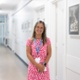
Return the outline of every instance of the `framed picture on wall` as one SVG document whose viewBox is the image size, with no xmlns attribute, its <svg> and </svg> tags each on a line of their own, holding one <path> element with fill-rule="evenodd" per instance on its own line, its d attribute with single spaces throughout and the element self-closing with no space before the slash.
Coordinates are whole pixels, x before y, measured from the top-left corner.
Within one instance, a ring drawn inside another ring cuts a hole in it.
<svg viewBox="0 0 80 80">
<path fill-rule="evenodd" d="M 69 7 L 69 34 L 72 35 L 79 35 L 79 4 Z"/>
</svg>

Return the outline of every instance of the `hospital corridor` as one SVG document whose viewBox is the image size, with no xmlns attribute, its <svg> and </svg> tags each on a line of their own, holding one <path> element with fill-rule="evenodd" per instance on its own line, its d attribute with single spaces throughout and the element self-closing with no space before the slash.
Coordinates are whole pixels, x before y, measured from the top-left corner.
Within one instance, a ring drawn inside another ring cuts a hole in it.
<svg viewBox="0 0 80 80">
<path fill-rule="evenodd" d="M 80 0 L 0 0 L 0 80 L 80 80 Z"/>
<path fill-rule="evenodd" d="M 13 52 L 6 47 L 2 45 L 0 45 L 0 80 L 26 80 L 27 71 L 27 67 L 21 62 Z"/>
</svg>

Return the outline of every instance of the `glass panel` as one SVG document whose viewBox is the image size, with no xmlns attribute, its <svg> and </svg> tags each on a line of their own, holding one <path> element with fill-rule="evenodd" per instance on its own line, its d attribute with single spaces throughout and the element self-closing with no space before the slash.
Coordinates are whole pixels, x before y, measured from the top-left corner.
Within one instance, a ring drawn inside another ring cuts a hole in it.
<svg viewBox="0 0 80 80">
<path fill-rule="evenodd" d="M 4 43 L 3 42 L 3 25 L 0 24 L 0 44 Z"/>
<path fill-rule="evenodd" d="M 4 16 L 0 15 L 0 23 L 4 23 L 5 21 L 5 20 Z"/>
<path fill-rule="evenodd" d="M 0 44 L 3 44 L 5 42 L 5 38 L 7 35 L 7 15 L 0 15 Z M 3 39 L 4 39 L 4 40 L 3 41 Z"/>
</svg>

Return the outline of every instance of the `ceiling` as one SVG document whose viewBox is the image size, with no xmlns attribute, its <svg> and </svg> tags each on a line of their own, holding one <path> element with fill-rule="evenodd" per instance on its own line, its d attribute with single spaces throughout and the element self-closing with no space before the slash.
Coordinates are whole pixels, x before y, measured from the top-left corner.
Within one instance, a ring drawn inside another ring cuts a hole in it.
<svg viewBox="0 0 80 80">
<path fill-rule="evenodd" d="M 21 0 L 0 0 L 0 10 L 11 10 L 15 9 Z"/>
<path fill-rule="evenodd" d="M 42 5 L 47 1 L 49 0 L 0 0 L 0 10 L 12 10 L 16 9 L 17 5 L 22 1 L 26 1 L 25 2 L 29 1 L 31 2 L 27 5 L 33 8 L 38 7 Z"/>
<path fill-rule="evenodd" d="M 46 1 L 49 1 L 47 0 L 33 0 L 27 5 L 33 8 L 36 8 L 44 5 Z"/>
</svg>

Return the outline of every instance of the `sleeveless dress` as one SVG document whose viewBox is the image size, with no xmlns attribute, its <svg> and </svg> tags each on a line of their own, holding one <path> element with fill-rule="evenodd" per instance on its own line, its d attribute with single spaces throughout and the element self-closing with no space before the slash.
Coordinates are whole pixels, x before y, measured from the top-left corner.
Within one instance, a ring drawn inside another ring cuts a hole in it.
<svg viewBox="0 0 80 80">
<path fill-rule="evenodd" d="M 49 70 L 48 65 L 47 63 L 46 67 L 46 71 L 40 73 L 35 66 L 36 65 L 34 65 L 30 62 L 28 66 L 28 73 L 27 80 L 50 80 Z M 31 39 L 28 39 L 26 45 L 26 46 L 30 46 L 31 48 L 32 53 L 31 54 L 34 59 L 38 58 L 39 56 L 40 60 L 40 63 L 43 63 L 45 60 L 47 56 L 47 46 L 51 44 L 50 40 L 51 39 L 47 38 L 47 41 L 44 46 L 42 45 L 38 54 L 37 55 L 36 48 L 34 41 L 33 40 L 31 44 Z M 40 39 L 36 39 L 37 44 L 40 44 Z"/>
</svg>

